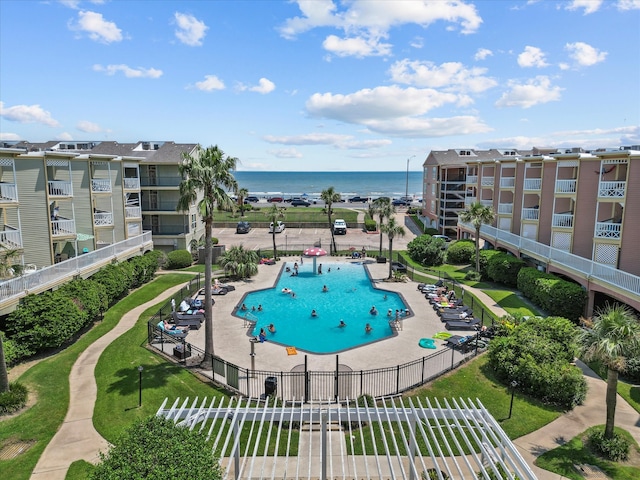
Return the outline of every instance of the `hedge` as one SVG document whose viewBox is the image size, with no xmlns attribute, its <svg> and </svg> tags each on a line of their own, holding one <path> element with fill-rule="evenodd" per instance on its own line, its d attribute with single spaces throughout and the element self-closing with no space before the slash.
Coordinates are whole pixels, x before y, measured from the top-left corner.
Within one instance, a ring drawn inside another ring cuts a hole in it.
<svg viewBox="0 0 640 480">
<path fill-rule="evenodd" d="M 474 241 L 465 239 L 453 242 L 447 249 L 446 258 L 448 263 L 458 265 L 469 264 L 475 252 L 475 245 Z"/>
<path fill-rule="evenodd" d="M 377 229 L 377 222 L 374 220 L 367 218 L 364 223 L 365 227 L 366 232 L 375 232 Z"/>
<path fill-rule="evenodd" d="M 487 268 L 489 260 L 494 256 L 503 252 L 497 250 L 489 249 L 487 250 L 480 250 L 480 273 L 484 278 L 488 277 Z M 475 251 L 471 258 L 471 264 L 475 265 L 476 263 Z"/>
<path fill-rule="evenodd" d="M 165 267 L 166 269 L 171 270 L 185 268 L 191 266 L 193 260 L 190 252 L 186 250 L 175 250 L 168 253 L 167 256 L 167 261 Z"/>
<path fill-rule="evenodd" d="M 526 263 L 522 260 L 507 253 L 501 252 L 498 254 L 492 255 L 488 260 L 486 269 L 488 277 L 493 281 L 513 287 L 517 286 L 517 280 L 520 269 L 526 266 Z"/>
</svg>

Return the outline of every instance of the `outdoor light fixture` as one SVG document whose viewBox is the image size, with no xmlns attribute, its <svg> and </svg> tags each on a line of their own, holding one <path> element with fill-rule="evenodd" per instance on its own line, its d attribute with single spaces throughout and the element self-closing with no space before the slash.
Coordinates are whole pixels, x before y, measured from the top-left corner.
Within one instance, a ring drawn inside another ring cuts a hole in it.
<svg viewBox="0 0 640 480">
<path fill-rule="evenodd" d="M 514 380 L 510 384 L 512 390 L 511 393 L 511 397 L 509 413 L 508 418 L 509 419 L 511 418 L 512 414 L 513 403 L 514 399 L 515 389 L 518 385 L 518 382 Z"/>
<path fill-rule="evenodd" d="M 144 368 L 141 365 L 137 367 L 139 374 L 139 402 L 138 407 L 141 407 L 142 403 L 142 373 Z"/>
</svg>

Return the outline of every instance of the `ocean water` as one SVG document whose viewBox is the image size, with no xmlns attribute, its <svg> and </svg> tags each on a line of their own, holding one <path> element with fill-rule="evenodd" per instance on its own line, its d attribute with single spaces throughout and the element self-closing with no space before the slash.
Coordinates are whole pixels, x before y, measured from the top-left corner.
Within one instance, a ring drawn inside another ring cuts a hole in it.
<svg viewBox="0 0 640 480">
<path fill-rule="evenodd" d="M 404 196 L 407 189 L 407 172 L 259 172 L 237 171 L 234 175 L 240 187 L 245 188 L 253 195 L 264 197 L 276 195 L 291 196 L 298 196 L 305 194 L 311 197 L 318 197 L 323 190 L 333 186 L 344 198 L 355 195 L 376 197 L 381 196 L 397 197 Z M 409 171 L 408 176 L 408 194 L 418 198 L 422 198 L 422 171 Z"/>
</svg>

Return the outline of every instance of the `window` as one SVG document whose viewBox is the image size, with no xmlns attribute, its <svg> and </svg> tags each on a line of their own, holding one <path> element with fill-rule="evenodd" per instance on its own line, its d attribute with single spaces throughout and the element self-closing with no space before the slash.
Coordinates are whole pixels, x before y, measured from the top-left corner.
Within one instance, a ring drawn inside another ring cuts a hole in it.
<svg viewBox="0 0 640 480">
<path fill-rule="evenodd" d="M 436 185 L 434 182 L 431 186 L 431 196 L 435 196 L 436 194 Z"/>
<path fill-rule="evenodd" d="M 431 200 L 430 205 L 430 211 L 431 213 L 435 213 L 436 211 L 436 202 L 435 200 Z"/>
<path fill-rule="evenodd" d="M 432 177 L 433 179 L 437 179 L 437 168 L 438 167 L 434 166 L 432 168 Z"/>
<path fill-rule="evenodd" d="M 192 214 L 191 217 L 191 227 L 192 231 L 195 231 L 197 228 L 197 216 L 196 214 Z"/>
</svg>

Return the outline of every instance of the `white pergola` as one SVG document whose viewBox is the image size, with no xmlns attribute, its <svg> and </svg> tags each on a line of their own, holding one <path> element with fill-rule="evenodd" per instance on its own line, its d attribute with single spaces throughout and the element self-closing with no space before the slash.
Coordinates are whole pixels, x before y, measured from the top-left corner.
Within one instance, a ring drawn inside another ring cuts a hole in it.
<svg viewBox="0 0 640 480">
<path fill-rule="evenodd" d="M 388 398 L 376 405 L 359 407 L 354 402 L 341 404 L 291 402 L 283 405 L 273 399 L 231 398 L 177 399 L 168 408 L 169 400 L 165 399 L 157 414 L 173 421 L 176 425 L 204 432 L 212 442 L 213 453 L 220 458 L 224 479 L 359 479 L 421 479 L 424 472 L 434 468 L 438 479 L 463 479 L 489 479 L 491 471 L 499 478 L 537 479 L 535 475 L 497 422 L 480 402 L 460 399 L 443 400 Z M 286 427 L 295 424 L 299 427 L 298 446 L 292 449 L 292 429 Z M 365 435 L 375 440 L 365 445 Z M 350 453 L 359 450 L 361 454 Z"/>
</svg>

